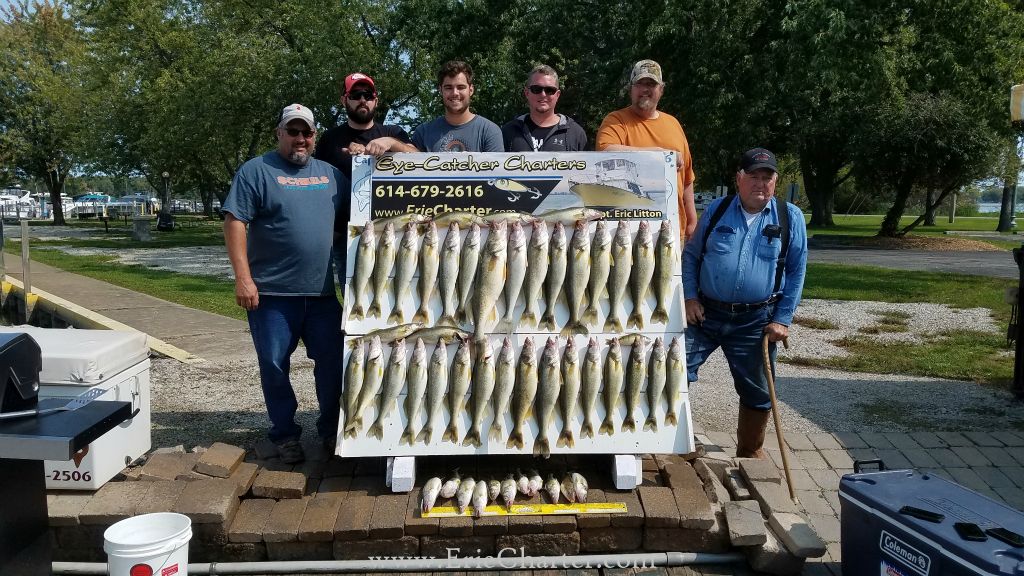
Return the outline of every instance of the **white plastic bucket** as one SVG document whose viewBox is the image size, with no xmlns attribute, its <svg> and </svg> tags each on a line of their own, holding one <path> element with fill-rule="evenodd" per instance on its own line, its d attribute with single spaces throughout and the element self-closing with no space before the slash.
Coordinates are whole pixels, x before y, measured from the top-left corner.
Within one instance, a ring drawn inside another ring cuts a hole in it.
<svg viewBox="0 0 1024 576">
<path fill-rule="evenodd" d="M 175 513 L 151 513 L 128 518 L 112 525 L 104 533 L 104 550 L 108 556 L 108 575 L 113 576 L 129 576 L 133 567 L 142 563 L 151 567 L 153 576 L 187 576 L 188 556 L 188 544 L 192 536 L 191 521 L 187 516 Z"/>
</svg>

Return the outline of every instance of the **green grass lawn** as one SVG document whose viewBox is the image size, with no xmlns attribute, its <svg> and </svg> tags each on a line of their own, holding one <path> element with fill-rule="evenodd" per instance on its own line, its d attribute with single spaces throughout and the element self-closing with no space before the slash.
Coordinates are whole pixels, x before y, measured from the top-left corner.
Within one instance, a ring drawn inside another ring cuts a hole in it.
<svg viewBox="0 0 1024 576">
<path fill-rule="evenodd" d="M 223 245 L 222 222 L 214 220 L 191 220 L 188 224 L 169 232 L 155 231 L 155 223 L 151 232 L 151 240 L 144 242 L 131 240 L 132 227 L 126 227 L 120 222 L 110 222 L 109 231 L 104 232 L 103 223 L 89 222 L 74 222 L 73 228 L 83 228 L 95 231 L 95 236 L 88 238 L 36 239 L 32 241 L 33 247 L 43 247 L 54 244 L 83 248 L 115 249 L 120 248 L 157 248 Z"/>
</svg>

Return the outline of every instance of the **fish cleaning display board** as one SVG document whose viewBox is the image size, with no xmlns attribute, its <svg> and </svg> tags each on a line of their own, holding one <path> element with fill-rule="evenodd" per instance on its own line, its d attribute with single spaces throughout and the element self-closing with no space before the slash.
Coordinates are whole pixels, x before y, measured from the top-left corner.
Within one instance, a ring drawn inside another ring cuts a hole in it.
<svg viewBox="0 0 1024 576">
<path fill-rule="evenodd" d="M 352 211 L 347 242 L 345 306 L 343 311 L 345 385 L 337 453 L 345 457 L 474 454 L 589 454 L 685 453 L 695 450 L 685 369 L 684 314 L 675 159 L 673 153 L 625 152 L 621 153 L 423 153 L 354 158 Z"/>
</svg>

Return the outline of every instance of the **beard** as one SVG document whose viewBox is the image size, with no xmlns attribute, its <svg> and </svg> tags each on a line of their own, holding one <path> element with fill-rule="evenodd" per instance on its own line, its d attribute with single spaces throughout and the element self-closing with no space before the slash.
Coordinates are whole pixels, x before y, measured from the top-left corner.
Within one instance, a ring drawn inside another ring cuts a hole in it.
<svg viewBox="0 0 1024 576">
<path fill-rule="evenodd" d="M 638 108 L 644 111 L 650 111 L 654 109 L 656 105 L 652 97 L 643 96 L 638 99 L 636 104 Z"/>
<path fill-rule="evenodd" d="M 308 152 L 300 151 L 293 151 L 289 153 L 288 158 L 289 162 L 297 165 L 304 166 L 308 163 L 311 157 Z"/>
<path fill-rule="evenodd" d="M 371 121 L 374 117 L 374 111 L 371 111 L 368 107 L 362 106 L 358 106 L 354 109 L 346 108 L 347 113 L 349 118 L 359 124 L 365 124 Z"/>
</svg>

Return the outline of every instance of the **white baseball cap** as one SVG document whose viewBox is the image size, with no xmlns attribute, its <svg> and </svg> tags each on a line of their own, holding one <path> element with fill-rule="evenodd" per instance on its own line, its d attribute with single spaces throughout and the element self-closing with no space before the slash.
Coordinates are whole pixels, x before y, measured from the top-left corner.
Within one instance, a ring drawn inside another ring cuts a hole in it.
<svg viewBox="0 0 1024 576">
<path fill-rule="evenodd" d="M 285 107 L 282 111 L 279 123 L 277 128 L 284 128 L 292 120 L 298 119 L 304 121 L 310 129 L 315 130 L 315 124 L 313 114 L 309 108 L 297 103 Z"/>
</svg>

